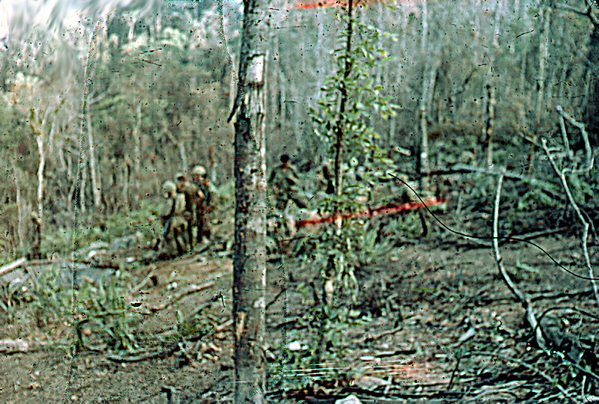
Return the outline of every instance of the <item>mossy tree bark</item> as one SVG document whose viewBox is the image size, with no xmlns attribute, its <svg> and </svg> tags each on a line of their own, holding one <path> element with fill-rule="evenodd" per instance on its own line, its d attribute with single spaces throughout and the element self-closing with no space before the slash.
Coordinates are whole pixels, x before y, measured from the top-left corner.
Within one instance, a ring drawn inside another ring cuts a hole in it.
<svg viewBox="0 0 599 404">
<path fill-rule="evenodd" d="M 244 18 L 237 94 L 230 118 L 237 112 L 235 127 L 235 229 L 233 307 L 235 352 L 235 403 L 265 403 L 265 369 L 264 350 L 266 267 L 266 167 L 265 152 L 266 70 L 268 58 L 268 0 L 244 0 Z"/>
</svg>

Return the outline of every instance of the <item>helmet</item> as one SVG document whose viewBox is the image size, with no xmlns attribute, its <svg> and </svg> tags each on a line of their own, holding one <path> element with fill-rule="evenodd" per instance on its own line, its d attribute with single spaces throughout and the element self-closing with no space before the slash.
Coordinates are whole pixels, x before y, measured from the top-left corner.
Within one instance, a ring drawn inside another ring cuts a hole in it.
<svg viewBox="0 0 599 404">
<path fill-rule="evenodd" d="M 182 172 L 177 172 L 175 175 L 175 179 L 179 180 L 180 179 L 186 179 L 185 174 Z"/>
<path fill-rule="evenodd" d="M 206 174 L 206 170 L 203 166 L 199 165 L 197 165 L 193 168 L 192 173 L 192 174 L 202 176 Z"/>
<path fill-rule="evenodd" d="M 176 185 L 171 181 L 165 181 L 162 187 L 163 192 L 165 193 L 176 192 Z"/>
</svg>

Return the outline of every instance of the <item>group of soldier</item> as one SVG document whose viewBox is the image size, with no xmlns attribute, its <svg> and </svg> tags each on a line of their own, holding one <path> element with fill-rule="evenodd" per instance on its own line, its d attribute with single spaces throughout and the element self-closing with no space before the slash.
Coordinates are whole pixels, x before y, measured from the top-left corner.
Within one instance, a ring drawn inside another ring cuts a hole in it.
<svg viewBox="0 0 599 404">
<path fill-rule="evenodd" d="M 212 186 L 206 175 L 206 170 L 201 164 L 192 168 L 192 178 L 188 179 L 184 173 L 180 172 L 175 175 L 175 181 L 167 181 L 163 184 L 162 189 L 166 200 L 160 216 L 163 226 L 163 237 L 165 250 L 181 255 L 187 251 L 191 251 L 195 245 L 209 240 L 211 231 L 205 215 L 213 209 L 212 202 Z"/>
<path fill-rule="evenodd" d="M 213 209 L 211 193 L 212 186 L 206 175 L 206 170 L 203 166 L 197 165 L 191 170 L 192 178 L 188 179 L 184 173 L 177 173 L 175 177 L 176 181 L 166 181 L 163 185 L 163 191 L 166 201 L 161 216 L 163 227 L 163 233 L 164 247 L 172 252 L 179 255 L 192 250 L 194 246 L 210 239 L 210 227 L 205 215 Z M 280 156 L 280 164 L 273 169 L 269 177 L 268 182 L 273 200 L 276 231 L 280 237 L 288 237 L 291 230 L 286 220 L 285 211 L 291 202 L 301 209 L 308 209 L 308 202 L 302 192 L 298 189 L 299 182 L 297 170 L 291 163 L 291 158 L 286 153 Z M 327 163 L 325 163 L 319 176 L 317 188 L 323 193 L 330 194 L 334 193 L 333 176 Z"/>
</svg>

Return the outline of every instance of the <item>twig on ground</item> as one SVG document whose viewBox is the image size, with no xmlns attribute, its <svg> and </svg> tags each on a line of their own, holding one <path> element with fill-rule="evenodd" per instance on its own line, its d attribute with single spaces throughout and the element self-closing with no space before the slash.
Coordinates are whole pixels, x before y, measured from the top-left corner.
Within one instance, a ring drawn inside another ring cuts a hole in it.
<svg viewBox="0 0 599 404">
<path fill-rule="evenodd" d="M 29 352 L 31 347 L 29 343 L 25 341 L 20 339 L 16 340 L 10 339 L 4 339 L 0 341 L 0 353 L 4 354 L 8 354 L 21 353 Z"/>
<path fill-rule="evenodd" d="M 583 169 L 567 168 L 559 169 L 554 157 L 549 150 L 546 139 L 542 139 L 542 145 L 553 169 L 560 180 L 569 202 L 583 226 L 583 230 L 581 240 L 582 248 L 585 262 L 597 304 L 599 305 L 599 287 L 594 276 L 594 272 L 590 260 L 588 249 L 588 236 L 590 226 L 589 222 L 574 199 L 569 187 L 566 177 L 567 173 L 578 174 L 588 173 L 593 168 L 593 154 L 584 124 L 578 122 L 572 118 L 558 105 L 557 110 L 565 119 L 580 130 L 584 142 L 586 157 L 586 165 Z"/>
<path fill-rule="evenodd" d="M 130 297 L 139 291 L 144 287 L 148 284 L 147 283 L 156 272 L 157 268 L 154 264 L 150 271 L 144 278 L 144 280 L 137 285 L 132 289 L 131 289 L 127 295 L 127 297 Z"/>
<path fill-rule="evenodd" d="M 541 370 L 536 367 L 531 365 L 520 359 L 492 352 L 471 352 L 466 355 L 473 356 L 482 356 L 495 357 L 510 362 L 517 363 L 522 366 L 538 374 L 550 383 L 550 385 L 555 387 L 565 396 L 575 403 L 582 404 L 577 398 L 573 396 L 569 393 L 554 379 L 550 376 Z"/>
<path fill-rule="evenodd" d="M 21 258 L 13 262 L 0 267 L 0 276 L 6 275 L 7 274 L 18 268 L 24 264 L 27 260 L 26 258 Z"/>
<path fill-rule="evenodd" d="M 393 329 L 384 331 L 377 334 L 369 334 L 363 338 L 354 342 L 357 344 L 361 344 L 378 340 L 386 336 L 395 334 L 403 329 L 403 328 L 404 327 L 401 326 L 394 328 Z"/>
<path fill-rule="evenodd" d="M 284 286 L 270 302 L 266 304 L 265 309 L 265 311 L 269 311 L 268 310 L 278 299 L 282 294 L 286 292 L 287 289 Z"/>
<path fill-rule="evenodd" d="M 172 347 L 164 349 L 152 350 L 154 351 L 145 350 L 135 355 L 129 356 L 125 356 L 113 354 L 111 355 L 106 355 L 106 359 L 119 363 L 128 363 L 139 362 L 156 358 L 169 356 L 179 348 L 175 343 Z"/>
<path fill-rule="evenodd" d="M 149 312 L 151 313 L 163 310 L 167 308 L 177 301 L 188 295 L 207 289 L 215 285 L 217 281 L 212 281 L 199 285 L 194 284 L 190 285 L 169 300 L 157 306 L 149 307 Z"/>
<path fill-rule="evenodd" d="M 546 344 L 542 332 L 538 327 L 538 323 L 533 310 L 530 298 L 517 287 L 510 277 L 502 263 L 502 259 L 499 248 L 499 237 L 498 233 L 499 211 L 501 191 L 504 175 L 504 169 L 502 169 L 498 179 L 493 214 L 493 248 L 496 262 L 501 275 L 508 288 L 521 302 L 526 312 L 528 322 L 532 328 L 534 334 L 538 345 L 542 350 L 547 351 Z"/>
</svg>

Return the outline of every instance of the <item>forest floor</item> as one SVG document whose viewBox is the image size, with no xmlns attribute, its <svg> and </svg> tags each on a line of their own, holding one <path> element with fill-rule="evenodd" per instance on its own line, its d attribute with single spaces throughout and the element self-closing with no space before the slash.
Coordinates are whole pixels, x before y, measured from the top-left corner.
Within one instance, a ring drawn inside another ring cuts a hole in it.
<svg viewBox="0 0 599 404">
<path fill-rule="evenodd" d="M 358 273 L 360 291 L 354 308 L 367 315 L 368 321 L 344 329 L 347 349 L 334 370 L 326 366 L 315 366 L 312 387 L 284 390 L 275 383 L 269 383 L 269 402 L 315 402 L 330 403 L 354 393 L 363 403 L 388 402 L 499 402 L 537 402 L 541 397 L 557 403 L 564 397 L 539 372 L 548 372 L 562 383 L 567 383 L 567 369 L 556 374 L 551 359 L 535 348 L 522 306 L 508 289 L 499 274 L 492 250 L 461 239 L 442 242 L 440 237 L 430 237 L 398 247 L 400 252 L 388 257 L 381 257 Z M 0 327 L 0 340 L 20 339 L 29 345 L 20 352 L 0 353 L 0 403 L 55 403 L 62 402 L 101 403 L 211 403 L 232 402 L 234 389 L 231 305 L 232 263 L 230 256 L 209 248 L 201 254 L 140 266 L 130 272 L 134 283 L 143 286 L 125 298 L 140 319 L 135 328 L 135 336 L 141 349 L 134 355 L 118 354 L 94 339 L 97 329 L 83 328 L 85 349 L 75 353 L 69 346 L 39 345 L 44 339 L 33 330 L 14 322 Z M 503 261 L 519 288 L 529 294 L 537 313 L 550 306 L 574 304 L 582 309 L 593 306 L 591 288 L 587 282 L 572 277 L 555 267 L 547 256 L 533 246 L 507 243 L 502 246 Z M 271 260 L 268 270 L 267 343 L 271 348 L 267 360 L 276 361 L 281 340 L 291 349 L 301 349 L 302 341 L 294 348 L 289 336 L 303 327 L 298 320 L 306 311 L 303 295 L 297 291 L 300 284 L 319 283 L 319 271 L 298 270 L 299 264 L 292 256 L 281 260 Z M 569 265 L 580 261 L 579 240 L 569 236 L 555 236 L 534 240 L 557 259 Z M 199 309 L 206 325 L 195 337 L 191 331 L 182 339 L 172 338 L 181 323 L 181 316 Z M 306 383 L 305 369 L 289 369 L 268 378 L 286 378 L 287 386 L 294 381 Z M 573 319 L 571 326 L 583 328 L 591 325 Z M 196 285 L 196 292 L 184 296 L 190 285 Z M 69 332 L 69 323 L 54 325 Z M 178 299 L 176 303 L 160 308 L 173 299 Z"/>
</svg>

